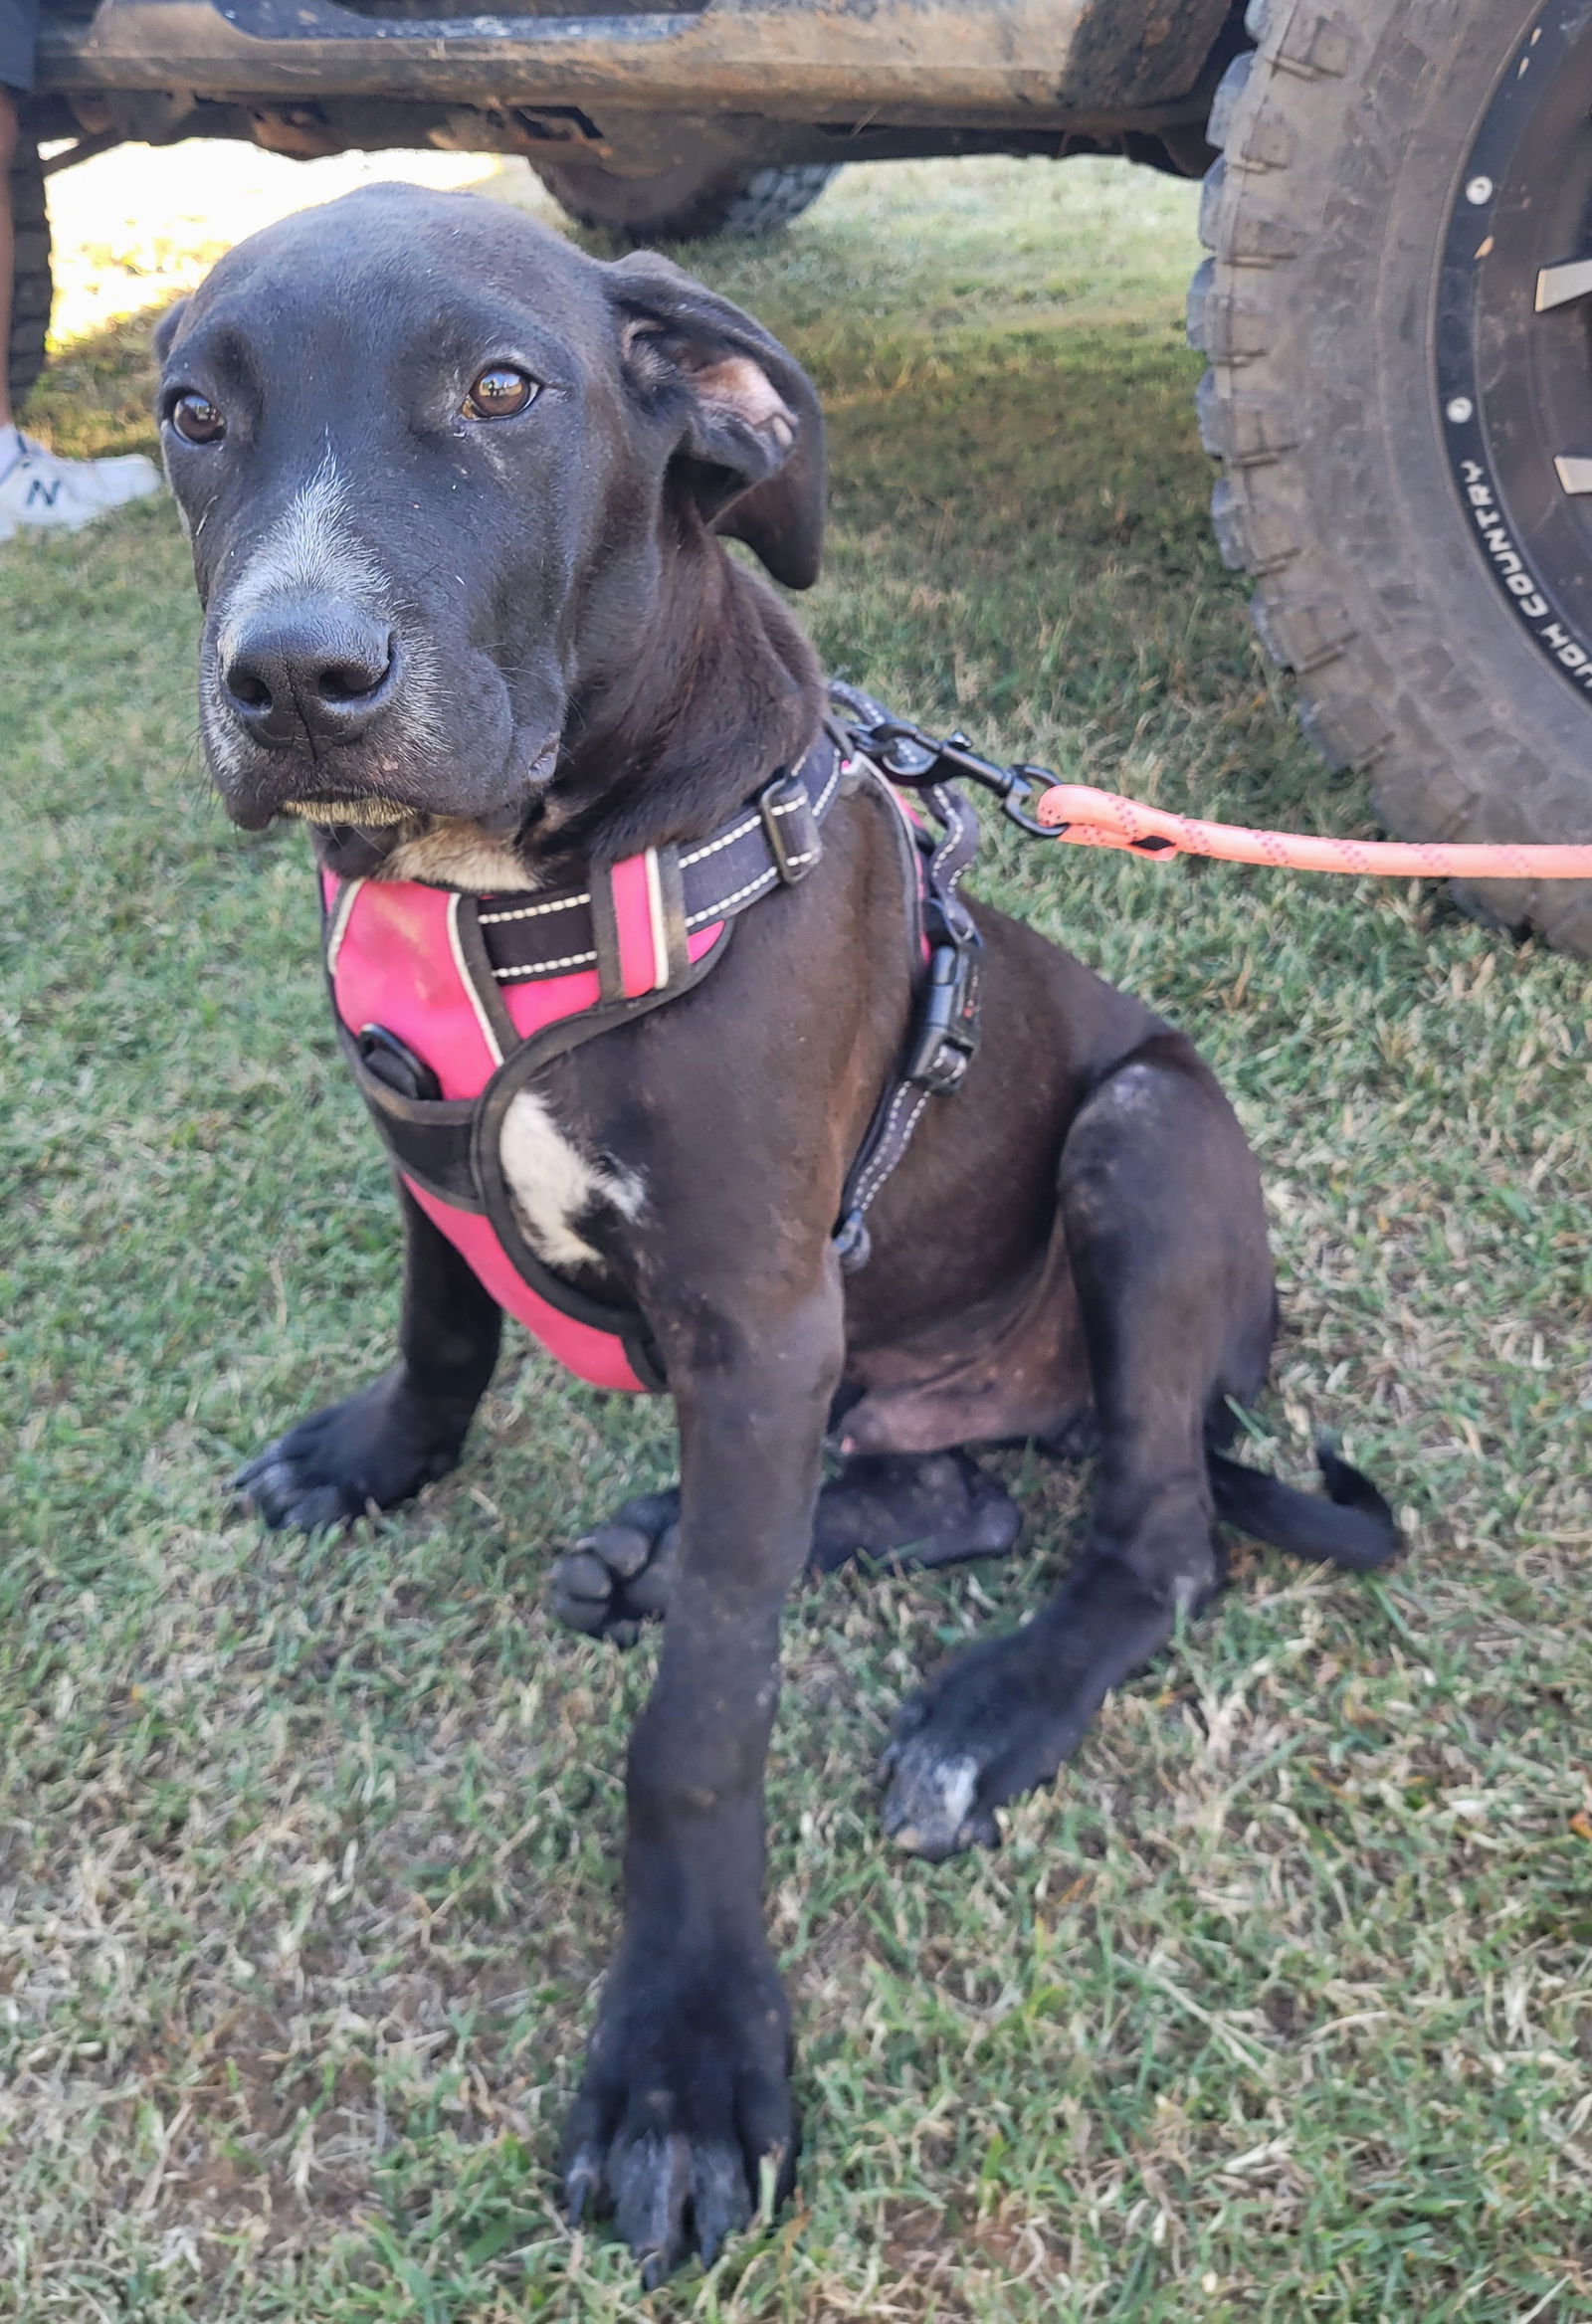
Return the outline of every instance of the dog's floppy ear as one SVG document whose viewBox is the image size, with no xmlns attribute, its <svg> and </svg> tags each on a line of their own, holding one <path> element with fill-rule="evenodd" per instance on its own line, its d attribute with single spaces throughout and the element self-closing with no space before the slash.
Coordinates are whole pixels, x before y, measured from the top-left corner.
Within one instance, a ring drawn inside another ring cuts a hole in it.
<svg viewBox="0 0 1592 2324">
<path fill-rule="evenodd" d="M 745 541 L 775 579 L 792 588 L 807 588 L 818 576 L 823 533 L 826 473 L 822 414 L 815 391 L 798 362 L 749 316 L 655 253 L 639 252 L 615 263 L 608 269 L 609 290 L 619 316 L 623 362 L 634 391 L 654 410 L 679 415 L 677 458 L 700 513 L 717 532 Z"/>
<path fill-rule="evenodd" d="M 165 362 L 190 300 L 185 296 L 178 299 L 159 316 L 152 333 L 153 351 L 158 361 Z"/>
</svg>

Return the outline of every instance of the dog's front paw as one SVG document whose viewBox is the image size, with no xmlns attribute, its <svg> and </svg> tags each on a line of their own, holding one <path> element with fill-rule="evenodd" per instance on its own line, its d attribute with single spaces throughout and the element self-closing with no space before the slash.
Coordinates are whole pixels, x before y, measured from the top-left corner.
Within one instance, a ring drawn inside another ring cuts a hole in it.
<svg viewBox="0 0 1592 2324">
<path fill-rule="evenodd" d="M 957 1656 L 900 1709 L 883 1766 L 891 1779 L 882 1810 L 886 1831 L 902 1849 L 936 1862 L 975 1844 L 997 1845 L 996 1807 L 1052 1779 L 1077 1745 L 1090 1715 L 1082 1702 L 1062 1700 L 1026 1631 L 975 1646 Z"/>
<path fill-rule="evenodd" d="M 695 2251 L 709 2265 L 727 2236 L 746 2227 L 761 2206 L 782 2202 L 793 2184 L 799 2132 L 789 2085 L 790 2047 L 788 2009 L 772 1962 L 760 1938 L 726 1951 L 695 1952 L 688 1964 L 670 1942 L 632 1945 L 612 1972 L 566 2139 L 562 2169 L 564 2199 L 571 2221 L 610 2210 L 651 2290 Z"/>
<path fill-rule="evenodd" d="M 634 1643 L 644 1624 L 664 1617 L 680 1562 L 679 1489 L 638 1496 L 624 1503 L 612 1518 L 580 1538 L 554 1566 L 550 1587 L 551 1610 L 567 1626 L 625 1648 Z"/>
<path fill-rule="evenodd" d="M 398 1367 L 353 1396 L 306 1418 L 248 1462 L 230 1482 L 238 1502 L 258 1514 L 269 1528 L 316 1531 L 346 1523 L 372 1509 L 387 1509 L 409 1498 L 457 1465 L 470 1419 L 416 1396 Z"/>
</svg>

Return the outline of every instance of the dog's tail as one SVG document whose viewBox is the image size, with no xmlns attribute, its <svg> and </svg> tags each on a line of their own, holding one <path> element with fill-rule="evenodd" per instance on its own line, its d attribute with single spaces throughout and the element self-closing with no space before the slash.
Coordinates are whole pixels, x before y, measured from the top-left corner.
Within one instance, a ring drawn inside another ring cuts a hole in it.
<svg viewBox="0 0 1592 2324">
<path fill-rule="evenodd" d="M 1403 1544 L 1390 1506 L 1368 1478 L 1341 1458 L 1328 1438 L 1319 1435 L 1314 1448 L 1328 1498 L 1304 1493 L 1211 1451 L 1207 1461 L 1217 1517 L 1256 1538 L 1309 1560 L 1367 1572 L 1392 1561 Z"/>
</svg>

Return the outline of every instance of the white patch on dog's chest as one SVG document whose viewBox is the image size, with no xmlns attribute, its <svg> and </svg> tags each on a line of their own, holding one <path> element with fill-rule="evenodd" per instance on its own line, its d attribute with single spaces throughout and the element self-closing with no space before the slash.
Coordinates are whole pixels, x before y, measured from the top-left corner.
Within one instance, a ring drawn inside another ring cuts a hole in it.
<svg viewBox="0 0 1592 2324">
<path fill-rule="evenodd" d="M 504 1114 L 499 1143 L 499 1161 L 521 1232 L 536 1255 L 555 1270 L 602 1263 L 602 1255 L 578 1229 L 602 1205 L 634 1222 L 645 1204 L 645 1188 L 639 1172 L 593 1161 L 559 1125 L 544 1097 L 523 1089 L 512 1098 Z M 392 853 L 376 876 L 385 880 L 417 878 L 454 885 L 471 893 L 533 889 L 537 879 L 518 855 L 466 820 L 442 819 Z"/>
<path fill-rule="evenodd" d="M 536 1254 L 554 1268 L 602 1262 L 602 1256 L 577 1229 L 598 1206 L 606 1205 L 633 1221 L 641 1210 L 646 1195 L 640 1175 L 592 1162 L 558 1125 L 543 1097 L 522 1090 L 513 1097 L 504 1113 L 499 1150 L 502 1171 L 523 1233 Z"/>
</svg>

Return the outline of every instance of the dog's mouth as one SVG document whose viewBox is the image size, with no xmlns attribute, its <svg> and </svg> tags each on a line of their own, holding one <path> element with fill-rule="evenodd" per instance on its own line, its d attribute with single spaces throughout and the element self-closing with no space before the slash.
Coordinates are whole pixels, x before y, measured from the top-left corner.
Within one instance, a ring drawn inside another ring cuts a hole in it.
<svg viewBox="0 0 1592 2324">
<path fill-rule="evenodd" d="M 276 811 L 321 828 L 340 827 L 362 830 L 406 826 L 418 834 L 432 828 L 440 822 L 458 820 L 458 810 L 399 801 L 374 791 L 356 795 L 310 794 L 281 800 Z M 519 827 L 529 805 L 544 792 L 556 768 L 561 738 L 556 732 L 547 738 L 525 769 L 521 794 L 495 809 L 467 818 L 491 837 L 505 836 Z"/>
<path fill-rule="evenodd" d="M 430 821 L 425 811 L 369 794 L 359 797 L 322 797 L 284 800 L 279 811 L 320 826 L 346 825 L 356 828 L 371 828 Z"/>
</svg>

